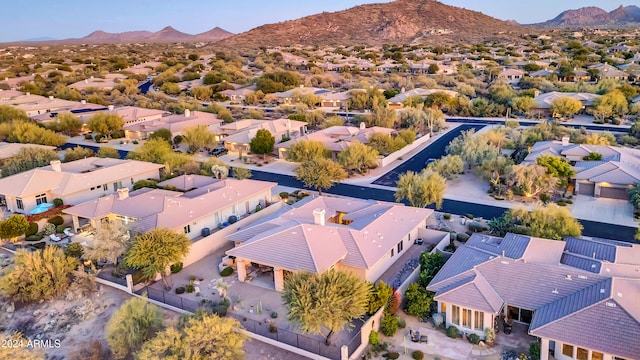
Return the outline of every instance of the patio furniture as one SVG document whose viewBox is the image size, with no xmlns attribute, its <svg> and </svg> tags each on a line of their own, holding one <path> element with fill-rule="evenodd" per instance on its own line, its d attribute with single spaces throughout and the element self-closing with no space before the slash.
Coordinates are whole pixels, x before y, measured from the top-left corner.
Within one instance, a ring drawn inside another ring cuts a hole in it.
<svg viewBox="0 0 640 360">
<path fill-rule="evenodd" d="M 58 242 L 62 240 L 61 238 L 56 236 L 55 234 L 52 234 L 48 237 L 50 237 L 50 240 L 54 242 Z"/>
<path fill-rule="evenodd" d="M 511 334 L 512 330 L 512 321 L 511 319 L 508 319 L 504 320 L 504 333 L 508 335 Z"/>
<path fill-rule="evenodd" d="M 419 340 L 420 343 L 428 343 L 428 336 L 426 335 L 420 335 Z"/>
<path fill-rule="evenodd" d="M 67 237 L 71 237 L 76 234 L 74 234 L 74 233 L 70 231 L 70 228 L 65 228 L 63 231 L 65 235 L 69 236 Z"/>
<path fill-rule="evenodd" d="M 420 333 L 421 332 L 417 331 L 410 330 L 411 341 L 414 342 L 420 342 Z"/>
</svg>

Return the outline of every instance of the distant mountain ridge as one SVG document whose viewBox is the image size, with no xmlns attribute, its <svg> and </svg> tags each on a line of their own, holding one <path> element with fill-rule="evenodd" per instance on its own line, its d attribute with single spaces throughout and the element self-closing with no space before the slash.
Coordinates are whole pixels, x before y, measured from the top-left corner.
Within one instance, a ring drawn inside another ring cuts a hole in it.
<svg viewBox="0 0 640 360">
<path fill-rule="evenodd" d="M 563 12 L 553 19 L 542 23 L 532 24 L 529 26 L 547 28 L 578 27 L 615 27 L 640 26 L 640 7 L 633 5 L 628 6 L 621 6 L 610 12 L 608 12 L 598 7 L 591 6 L 578 9 L 568 10 Z"/>
<path fill-rule="evenodd" d="M 339 12 L 324 12 L 294 20 L 263 25 L 221 41 L 221 45 L 251 47 L 299 45 L 363 45 L 398 44 L 416 42 L 432 42 L 473 41 L 491 38 L 512 38 L 534 31 L 529 29 L 487 16 L 482 13 L 447 5 L 435 0 L 397 0 L 392 2 L 360 5 Z"/>
<path fill-rule="evenodd" d="M 74 38 L 61 40 L 47 39 L 48 38 L 24 40 L 31 42 L 79 43 L 120 43 L 143 42 L 176 42 L 205 41 L 216 42 L 231 36 L 234 34 L 218 27 L 205 32 L 193 35 L 181 32 L 170 26 L 168 26 L 156 32 L 144 31 L 129 31 L 117 33 L 110 33 L 100 30 L 95 31 L 82 38 Z"/>
</svg>

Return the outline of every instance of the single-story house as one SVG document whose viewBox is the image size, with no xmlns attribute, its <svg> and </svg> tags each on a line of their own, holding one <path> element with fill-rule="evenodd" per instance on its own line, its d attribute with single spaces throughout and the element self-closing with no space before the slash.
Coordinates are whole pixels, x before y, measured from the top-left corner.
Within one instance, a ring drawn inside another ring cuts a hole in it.
<svg viewBox="0 0 640 360">
<path fill-rule="evenodd" d="M 510 84 L 518 84 L 520 81 L 524 76 L 525 72 L 520 70 L 514 69 L 506 69 L 497 75 L 498 80 L 499 79 L 505 80 Z"/>
<path fill-rule="evenodd" d="M 640 150 L 624 147 L 601 145 L 577 144 L 571 144 L 566 136 L 562 141 L 545 141 L 536 143 L 523 162 L 528 163 L 534 163 L 539 156 L 544 155 L 561 156 L 571 163 L 576 173 L 572 178 L 575 194 L 588 195 L 596 197 L 610 198 L 628 200 L 627 190 L 640 180 Z M 602 155 L 602 160 L 594 161 L 588 161 L 582 160 L 592 153 L 596 153 Z"/>
<path fill-rule="evenodd" d="M 404 106 L 404 102 L 408 99 L 414 96 L 419 96 L 424 99 L 431 94 L 441 92 L 453 97 L 459 96 L 456 91 L 440 89 L 426 89 L 418 88 L 407 91 L 403 91 L 397 95 L 389 99 L 388 100 L 388 108 L 393 109 L 400 109 Z"/>
<path fill-rule="evenodd" d="M 162 128 L 168 129 L 174 136 L 182 133 L 185 128 L 201 125 L 208 126 L 218 126 L 223 122 L 218 119 L 216 115 L 211 113 L 196 111 L 191 112 L 188 108 L 182 115 L 171 115 L 148 121 L 139 123 L 129 124 L 124 127 L 125 136 L 130 139 L 143 139 L 147 138 L 152 134 Z"/>
<path fill-rule="evenodd" d="M 568 97 L 577 100 L 581 102 L 583 106 L 583 110 L 594 106 L 594 102 L 600 97 L 600 95 L 589 93 L 570 93 L 560 92 L 552 91 L 554 92 L 543 93 L 535 96 L 535 106 L 532 110 L 549 116 L 552 115 L 551 107 L 554 101 L 560 98 Z"/>
<path fill-rule="evenodd" d="M 278 98 L 278 102 L 282 104 L 290 105 L 294 103 L 298 97 L 309 95 L 320 95 L 324 93 L 330 92 L 330 90 L 326 89 L 311 87 L 304 87 L 304 85 L 299 86 L 301 87 L 291 89 L 283 92 L 277 92 L 273 94 Z"/>
<path fill-rule="evenodd" d="M 425 229 L 427 219 L 434 210 L 404 206 L 400 204 L 349 198 L 320 197 L 309 197 L 291 206 L 287 205 L 280 211 L 238 231 L 226 237 L 237 245 L 225 253 L 236 258 L 239 282 L 251 281 L 251 263 L 257 264 L 273 273 L 273 285 L 276 291 L 282 291 L 287 272 L 306 271 L 316 274 L 322 273 L 332 268 L 350 272 L 365 280 L 374 282 L 405 252 L 414 244 L 415 239 L 419 237 L 419 231 Z"/>
<path fill-rule="evenodd" d="M 150 178 L 158 179 L 163 165 L 131 160 L 92 157 L 66 163 L 62 163 L 58 160 L 51 161 L 51 165 L 30 170 L 0 179 L 0 194 L 5 197 L 8 211 L 27 214 L 41 203 L 51 203 L 54 199 L 59 198 L 66 204 L 77 204 L 116 192 L 121 188 L 132 188 L 136 181 Z"/>
<path fill-rule="evenodd" d="M 267 120 L 245 119 L 231 123 L 222 125 L 216 129 L 216 133 L 224 142 L 225 147 L 231 151 L 241 151 L 245 153 L 249 151 L 251 141 L 260 129 L 267 129 L 275 139 L 277 143 L 285 139 L 289 139 L 298 137 L 306 133 L 307 129 L 307 122 L 285 119 Z"/>
<path fill-rule="evenodd" d="M 221 91 L 220 94 L 224 96 L 228 97 L 230 102 L 239 103 L 244 102 L 248 94 L 254 93 L 257 89 L 256 85 L 251 85 L 251 86 L 238 89 L 229 89 Z"/>
<path fill-rule="evenodd" d="M 508 234 L 503 238 L 474 234 L 468 241 L 457 249 L 426 288 L 436 293 L 434 299 L 448 326 L 456 326 L 462 333 L 473 334 L 485 339 L 485 330 L 494 328 L 494 323 L 500 322 L 521 324 L 531 336 L 538 337 L 541 345 L 540 358 L 546 360 L 553 358 L 562 360 L 631 359 L 640 359 L 640 342 L 632 340 L 634 334 L 640 333 L 640 273 L 640 245 L 601 239 L 566 238 L 564 242 L 520 235 Z"/>
<path fill-rule="evenodd" d="M 344 109 L 348 107 L 348 102 L 351 97 L 351 93 L 348 91 L 343 92 L 325 92 L 318 95 L 322 98 L 321 107 L 330 108 L 340 109 Z"/>
<path fill-rule="evenodd" d="M 11 143 L 4 142 L 0 142 L 0 166 L 2 166 L 6 160 L 10 159 L 18 153 L 21 149 L 26 148 L 35 148 L 51 150 L 55 150 L 56 148 L 55 146 L 51 146 L 31 144 Z"/>
<path fill-rule="evenodd" d="M 352 141 L 358 141 L 362 143 L 367 144 L 370 138 L 374 133 L 391 134 L 395 132 L 394 129 L 379 127 L 374 127 L 366 128 L 364 121 L 359 127 L 349 126 L 334 126 L 321 130 L 277 144 L 276 149 L 279 158 L 286 159 L 286 152 L 295 144 L 301 141 L 319 141 L 325 144 L 331 151 L 334 157 L 340 152 L 349 147 Z"/>
<path fill-rule="evenodd" d="M 94 88 L 106 90 L 111 90 L 120 83 L 120 81 L 127 79 L 127 76 L 119 73 L 115 73 L 113 74 L 106 74 L 104 78 L 96 77 L 98 78 L 92 76 L 88 79 L 82 80 L 68 85 L 68 87 L 79 90 L 84 90 L 90 88 Z"/>
<path fill-rule="evenodd" d="M 131 226 L 132 230 L 141 233 L 157 227 L 169 228 L 178 232 L 184 232 L 192 241 L 208 235 L 214 229 L 225 223 L 233 216 L 238 220 L 253 212 L 258 208 L 264 208 L 271 200 L 271 192 L 276 183 L 246 179 L 242 180 L 230 179 L 218 180 L 210 177 L 198 175 L 184 175 L 159 183 L 159 186 L 170 186 L 178 189 L 174 191 L 145 188 L 130 192 L 127 188 L 118 189 L 117 194 L 112 194 L 82 203 L 64 210 L 64 212 L 72 216 L 75 229 L 79 228 L 81 219 L 87 220 L 95 227 L 96 223 L 104 219 L 112 220 L 117 219 Z"/>
</svg>

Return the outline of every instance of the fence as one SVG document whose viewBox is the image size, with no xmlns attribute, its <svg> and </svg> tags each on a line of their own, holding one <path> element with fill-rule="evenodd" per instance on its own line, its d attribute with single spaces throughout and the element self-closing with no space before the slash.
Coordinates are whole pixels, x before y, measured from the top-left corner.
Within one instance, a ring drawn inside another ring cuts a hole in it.
<svg viewBox="0 0 640 360">
<path fill-rule="evenodd" d="M 270 323 L 255 320 L 244 317 L 241 315 L 229 313 L 228 316 L 234 317 L 244 326 L 246 330 L 251 332 L 288 345 L 331 359 L 337 360 L 341 360 L 341 347 L 334 345 L 326 345 L 325 341 L 316 339 L 285 329 L 276 326 Z M 360 344 L 360 331 L 358 330 L 355 335 L 350 341 L 348 345 L 350 353 L 356 349 Z"/>
<path fill-rule="evenodd" d="M 197 309 L 201 307 L 200 303 L 191 300 L 185 299 L 177 295 L 172 294 L 161 290 L 146 287 L 139 292 L 141 293 L 146 291 L 148 298 L 183 310 L 188 311 L 193 313 Z"/>
</svg>

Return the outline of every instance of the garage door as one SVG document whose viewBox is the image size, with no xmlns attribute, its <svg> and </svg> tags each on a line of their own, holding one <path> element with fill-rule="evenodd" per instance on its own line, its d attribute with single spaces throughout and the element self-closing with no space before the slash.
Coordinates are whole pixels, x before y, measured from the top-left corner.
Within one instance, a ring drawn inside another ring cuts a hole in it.
<svg viewBox="0 0 640 360">
<path fill-rule="evenodd" d="M 617 199 L 628 200 L 627 188 L 602 187 L 600 193 L 600 197 L 605 198 L 610 198 Z"/>
<path fill-rule="evenodd" d="M 578 194 L 583 195 L 588 195 L 592 196 L 594 195 L 595 185 L 594 183 L 579 183 L 578 190 Z"/>
</svg>

